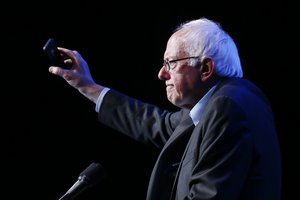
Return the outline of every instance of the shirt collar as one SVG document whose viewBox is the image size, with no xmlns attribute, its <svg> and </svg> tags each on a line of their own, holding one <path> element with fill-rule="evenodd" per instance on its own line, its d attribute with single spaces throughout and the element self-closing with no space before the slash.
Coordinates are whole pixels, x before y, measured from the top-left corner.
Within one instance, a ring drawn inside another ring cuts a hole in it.
<svg viewBox="0 0 300 200">
<path fill-rule="evenodd" d="M 193 122 L 195 126 L 199 123 L 200 119 L 204 109 L 205 109 L 205 105 L 206 105 L 209 99 L 216 87 L 219 83 L 220 82 L 218 82 L 202 97 L 199 101 L 191 110 L 189 114 L 192 119 Z"/>
</svg>

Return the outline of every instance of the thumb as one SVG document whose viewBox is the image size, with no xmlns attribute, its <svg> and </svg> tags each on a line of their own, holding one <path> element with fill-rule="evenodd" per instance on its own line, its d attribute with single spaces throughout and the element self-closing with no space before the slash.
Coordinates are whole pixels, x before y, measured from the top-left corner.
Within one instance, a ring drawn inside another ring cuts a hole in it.
<svg viewBox="0 0 300 200">
<path fill-rule="evenodd" d="M 50 66 L 48 70 L 49 70 L 49 72 L 56 75 L 61 76 L 61 69 L 59 67 L 51 66 Z"/>
</svg>

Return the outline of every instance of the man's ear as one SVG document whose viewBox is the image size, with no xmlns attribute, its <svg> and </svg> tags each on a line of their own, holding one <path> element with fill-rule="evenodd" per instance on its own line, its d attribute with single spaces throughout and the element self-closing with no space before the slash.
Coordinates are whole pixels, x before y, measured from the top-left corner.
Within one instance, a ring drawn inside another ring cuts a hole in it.
<svg viewBox="0 0 300 200">
<path fill-rule="evenodd" d="M 206 58 L 202 61 L 200 69 L 201 76 L 201 80 L 205 82 L 206 81 L 210 79 L 211 79 L 211 78 L 215 73 L 215 65 L 214 61 L 210 58 Z"/>
</svg>

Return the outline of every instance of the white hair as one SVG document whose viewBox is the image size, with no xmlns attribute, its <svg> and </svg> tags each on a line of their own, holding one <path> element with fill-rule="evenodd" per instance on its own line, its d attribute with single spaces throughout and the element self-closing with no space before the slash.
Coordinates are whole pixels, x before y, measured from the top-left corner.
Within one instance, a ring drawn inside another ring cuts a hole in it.
<svg viewBox="0 0 300 200">
<path fill-rule="evenodd" d="M 220 76 L 227 77 L 243 77 L 243 72 L 240 61 L 238 50 L 236 45 L 234 41 L 229 34 L 225 32 L 219 24 L 213 21 L 206 18 L 202 18 L 190 21 L 179 25 L 176 29 L 176 31 L 180 30 L 184 30 L 182 35 L 180 37 L 183 43 L 184 50 L 191 56 L 195 56 L 199 55 L 201 61 L 206 58 L 210 58 L 214 60 L 216 73 Z M 191 58 L 190 62 L 195 62 L 195 60 Z"/>
</svg>

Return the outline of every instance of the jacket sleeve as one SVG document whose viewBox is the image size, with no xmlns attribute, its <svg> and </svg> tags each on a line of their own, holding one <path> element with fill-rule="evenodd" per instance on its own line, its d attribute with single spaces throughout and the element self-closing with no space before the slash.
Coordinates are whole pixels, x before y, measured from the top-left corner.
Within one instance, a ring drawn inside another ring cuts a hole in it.
<svg viewBox="0 0 300 200">
<path fill-rule="evenodd" d="M 119 92 L 114 90 L 110 90 L 106 95 L 103 100 L 101 107 L 98 114 L 98 118 L 100 122 L 138 141 L 145 143 L 150 143 L 154 145 L 161 149 L 168 139 L 179 122 L 183 111 L 173 112 L 169 112 L 151 104 L 140 101 L 136 99 L 130 97 Z"/>
</svg>

